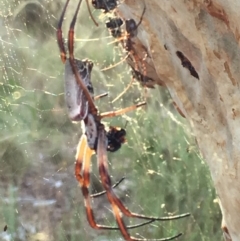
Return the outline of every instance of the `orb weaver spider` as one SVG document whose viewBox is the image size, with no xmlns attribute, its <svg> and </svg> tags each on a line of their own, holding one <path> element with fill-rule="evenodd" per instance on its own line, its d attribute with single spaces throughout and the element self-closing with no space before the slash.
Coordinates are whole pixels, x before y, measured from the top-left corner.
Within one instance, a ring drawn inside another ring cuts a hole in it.
<svg viewBox="0 0 240 241">
<path fill-rule="evenodd" d="M 82 0 L 79 0 L 75 13 L 72 20 L 68 34 L 68 48 L 69 56 L 67 59 L 67 53 L 65 49 L 62 33 L 62 25 L 67 7 L 70 0 L 67 0 L 64 7 L 58 23 L 57 34 L 57 40 L 61 55 L 61 59 L 65 66 L 65 96 L 69 117 L 75 121 L 82 121 L 85 128 L 85 132 L 81 137 L 77 149 L 75 168 L 75 176 L 80 185 L 84 199 L 87 218 L 89 223 L 92 228 L 97 229 L 119 230 L 126 241 L 145 241 L 149 239 L 141 239 L 130 236 L 128 229 L 139 227 L 155 221 L 165 221 L 178 219 L 189 216 L 189 213 L 167 217 L 152 217 L 134 213 L 127 209 L 119 198 L 115 195 L 108 170 L 108 166 L 107 151 L 117 151 L 125 141 L 126 130 L 110 126 L 110 130 L 107 132 L 104 125 L 100 122 L 103 118 L 117 116 L 136 109 L 147 104 L 143 102 L 136 105 L 115 111 L 100 113 L 94 103 L 94 99 L 93 94 L 93 88 L 90 77 L 93 66 L 93 62 L 87 59 L 83 60 L 75 59 L 74 54 L 74 28 L 79 10 Z M 91 205 L 91 200 L 94 196 L 89 194 L 90 178 L 90 172 L 91 156 L 96 153 L 97 155 L 98 166 L 100 178 L 108 200 L 111 205 L 112 211 L 118 225 L 117 227 L 102 225 L 96 223 Z M 132 226 L 126 226 L 121 215 L 123 214 L 128 217 L 138 218 L 148 221 Z M 161 239 L 153 239 L 159 241 L 165 241 L 174 239 L 182 235 L 181 233 L 172 237 Z"/>
</svg>

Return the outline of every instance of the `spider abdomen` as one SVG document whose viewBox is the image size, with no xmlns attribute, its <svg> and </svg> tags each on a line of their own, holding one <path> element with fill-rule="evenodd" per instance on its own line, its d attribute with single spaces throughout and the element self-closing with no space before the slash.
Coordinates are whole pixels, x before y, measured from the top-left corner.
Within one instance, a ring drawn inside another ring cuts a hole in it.
<svg viewBox="0 0 240 241">
<path fill-rule="evenodd" d="M 76 78 L 72 70 L 72 68 L 68 59 L 67 58 L 65 65 L 65 99 L 68 112 L 69 118 L 74 121 L 80 121 L 86 118 L 87 115 L 89 110 L 88 109 L 88 102 L 82 90 L 76 80 Z M 75 63 L 79 74 L 83 82 L 87 88 L 92 97 L 93 95 L 93 87 L 91 81 L 91 76 L 90 76 L 93 65 L 92 61 L 87 60 L 83 60 L 83 61 L 75 59 Z"/>
</svg>

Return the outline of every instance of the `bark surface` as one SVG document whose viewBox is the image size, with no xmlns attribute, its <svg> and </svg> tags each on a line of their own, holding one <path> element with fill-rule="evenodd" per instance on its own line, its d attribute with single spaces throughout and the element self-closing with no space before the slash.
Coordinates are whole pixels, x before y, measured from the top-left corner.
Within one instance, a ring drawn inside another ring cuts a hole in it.
<svg viewBox="0 0 240 241">
<path fill-rule="evenodd" d="M 124 20 L 132 18 L 139 22 L 145 4 L 146 8 L 142 22 L 138 28 L 138 34 L 133 39 L 133 53 L 145 61 L 146 68 L 146 75 L 151 77 L 156 84 L 165 85 L 168 89 L 181 114 L 187 118 L 194 132 L 200 150 L 210 169 L 212 178 L 219 198 L 223 217 L 223 222 L 222 226 L 224 234 L 226 240 L 240 241 L 240 175 L 239 171 L 240 151 L 240 91 L 239 87 L 240 81 L 240 0 L 144 0 L 126 0 L 118 6 L 117 12 Z M 133 67 L 137 64 L 133 62 Z"/>
</svg>

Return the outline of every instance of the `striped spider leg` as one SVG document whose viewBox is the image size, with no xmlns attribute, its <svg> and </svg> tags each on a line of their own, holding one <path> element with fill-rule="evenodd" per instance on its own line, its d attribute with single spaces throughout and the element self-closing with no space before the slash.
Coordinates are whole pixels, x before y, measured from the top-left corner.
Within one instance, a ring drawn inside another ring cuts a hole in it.
<svg viewBox="0 0 240 241">
<path fill-rule="evenodd" d="M 171 237 L 160 239 L 141 239 L 130 236 L 127 228 L 122 218 L 122 214 L 128 217 L 138 218 L 140 219 L 160 221 L 165 221 L 174 220 L 186 217 L 190 215 L 189 213 L 168 217 L 155 217 L 147 216 L 131 212 L 131 211 L 127 209 L 119 198 L 115 194 L 111 186 L 111 181 L 110 176 L 108 172 L 108 167 L 107 150 L 105 145 L 107 137 L 106 132 L 103 125 L 101 125 L 98 132 L 98 136 L 97 157 L 99 170 L 101 181 L 103 186 L 106 191 L 107 197 L 109 201 L 112 206 L 112 210 L 120 230 L 125 240 L 130 241 L 145 241 L 149 240 L 154 241 L 165 241 L 172 240 L 181 236 L 183 234 L 181 233 Z"/>
<path fill-rule="evenodd" d="M 96 195 L 90 195 L 89 191 L 90 181 L 90 169 L 91 159 L 92 155 L 96 152 L 94 150 L 90 149 L 87 143 L 87 135 L 83 134 L 78 145 L 76 157 L 75 170 L 75 176 L 81 187 L 82 192 L 84 199 L 85 207 L 88 221 L 91 227 L 95 229 L 114 230 L 119 230 L 119 227 L 117 227 L 102 225 L 96 223 L 93 211 L 91 205 L 91 198 L 95 196 L 99 196 L 105 193 L 103 192 Z M 148 221 L 138 224 L 130 226 L 127 226 L 128 229 L 131 229 L 140 227 L 151 223 L 155 221 L 156 220 L 148 220 Z"/>
</svg>

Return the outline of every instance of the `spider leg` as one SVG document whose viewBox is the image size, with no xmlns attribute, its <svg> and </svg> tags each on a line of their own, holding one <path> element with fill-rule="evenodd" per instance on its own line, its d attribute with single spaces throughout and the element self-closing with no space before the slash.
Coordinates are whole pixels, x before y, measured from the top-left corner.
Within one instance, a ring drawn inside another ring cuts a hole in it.
<svg viewBox="0 0 240 241">
<path fill-rule="evenodd" d="M 108 93 L 104 93 L 96 96 L 94 96 L 94 100 L 97 100 L 104 97 L 108 96 Z"/>
<path fill-rule="evenodd" d="M 98 27 L 98 24 L 94 18 L 91 11 L 89 4 L 89 0 L 86 0 L 88 10 L 91 18 L 95 25 Z"/>
<path fill-rule="evenodd" d="M 57 40 L 61 55 L 61 59 L 64 64 L 66 61 L 66 51 L 64 45 L 63 37 L 62 32 L 62 25 L 64 18 L 65 13 L 69 2 L 71 0 L 67 0 L 66 2 L 63 10 L 58 23 L 57 32 Z"/>
<path fill-rule="evenodd" d="M 81 187 L 83 186 L 84 182 L 83 178 L 81 174 L 83 165 L 84 158 L 83 158 L 85 154 L 85 150 L 87 145 L 87 138 L 85 134 L 83 134 L 80 139 L 79 144 L 78 142 L 77 152 L 75 158 L 76 159 L 75 166 L 75 176 Z"/>
<path fill-rule="evenodd" d="M 89 197 L 94 198 L 95 198 L 103 195 L 107 192 L 105 191 L 104 191 L 97 193 L 93 194 Z M 119 181 L 112 186 L 112 188 L 116 188 L 125 178 L 126 177 L 122 177 Z"/>
<path fill-rule="evenodd" d="M 80 140 L 76 156 L 75 173 L 76 178 L 78 181 L 81 187 L 84 198 L 85 205 L 87 216 L 88 221 L 91 227 L 95 229 L 112 229 L 112 227 L 105 226 L 103 225 L 99 225 L 95 222 L 94 217 L 93 211 L 91 207 L 91 201 L 89 192 L 90 178 L 90 167 L 91 157 L 93 153 L 93 149 L 92 151 L 88 146 L 87 142 L 87 138 L 85 134 L 83 134 Z M 82 170 L 83 171 L 83 175 L 81 175 Z"/>
<path fill-rule="evenodd" d="M 91 158 L 94 153 L 94 151 L 89 148 L 87 144 L 87 138 L 85 134 L 83 134 L 79 142 L 77 150 L 75 168 L 75 176 L 81 187 L 83 196 L 84 196 L 85 207 L 88 221 L 91 227 L 95 229 L 116 230 L 120 229 L 117 227 L 102 225 L 96 224 L 94 216 L 93 211 L 91 207 L 91 197 L 89 193 L 90 177 L 90 168 Z M 137 228 L 153 222 L 155 222 L 152 220 L 148 220 L 148 221 L 138 224 L 126 227 L 129 229 Z M 81 175 L 82 170 L 83 171 L 83 175 Z"/>
<path fill-rule="evenodd" d="M 92 113 L 97 113 L 97 109 L 94 104 L 93 100 L 87 88 L 83 82 L 83 81 L 76 67 L 76 65 L 74 55 L 74 28 L 79 10 L 82 0 L 79 0 L 75 13 L 72 20 L 68 34 L 68 43 L 69 57 L 69 61 L 76 79 L 76 81 L 79 86 L 82 90 L 89 104 L 89 107 Z"/>
<path fill-rule="evenodd" d="M 129 54 L 128 54 L 118 62 L 115 64 L 111 64 L 110 66 L 106 67 L 105 66 L 102 70 L 101 68 L 101 71 L 106 71 L 116 67 L 117 66 L 122 63 L 128 58 Z"/>
<path fill-rule="evenodd" d="M 141 23 L 143 19 L 144 13 L 145 15 L 146 7 L 145 2 L 144 4 L 144 8 L 140 19 L 137 25 L 136 26 L 136 30 L 138 28 Z"/>
<path fill-rule="evenodd" d="M 112 117 L 121 115 L 125 114 L 125 113 L 136 109 L 142 106 L 146 105 L 146 102 L 143 102 L 139 103 L 135 105 L 128 107 L 126 107 L 126 108 L 114 111 L 105 112 L 100 114 L 100 117 L 101 119 L 107 117 Z"/>
<path fill-rule="evenodd" d="M 113 103 L 126 93 L 128 90 L 132 85 L 134 81 L 134 78 L 132 77 L 130 82 L 126 88 L 111 102 Z"/>
<path fill-rule="evenodd" d="M 148 56 L 146 52 L 144 59 L 143 57 L 142 62 L 143 63 L 141 63 L 143 71 L 141 72 L 143 72 L 143 76 L 146 76 L 147 75 L 146 64 L 145 65 L 147 57 Z"/>
<path fill-rule="evenodd" d="M 176 216 L 168 217 L 153 217 L 142 215 L 135 213 L 131 212 L 125 207 L 117 196 L 116 196 L 111 187 L 111 180 L 108 171 L 108 164 L 106 146 L 105 147 L 106 137 L 105 130 L 103 129 L 99 129 L 98 141 L 97 154 L 99 170 L 100 175 L 102 183 L 106 191 L 107 195 L 107 197 L 112 206 L 112 209 L 120 230 L 125 240 L 132 241 L 147 241 L 148 239 L 140 239 L 133 237 L 128 233 L 127 228 L 122 218 L 122 213 L 129 217 L 134 217 L 144 219 L 159 221 L 164 221 L 182 218 L 190 215 L 189 213 Z M 182 235 L 182 233 L 180 233 L 172 237 L 161 239 L 150 239 L 152 241 L 162 241 L 171 240 L 176 238 Z"/>
</svg>

